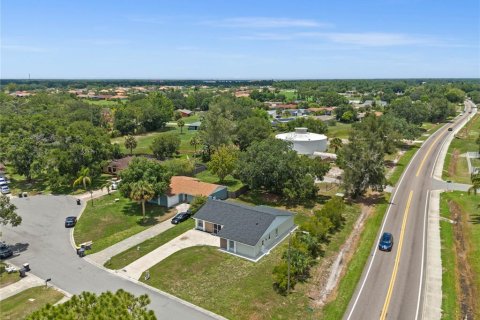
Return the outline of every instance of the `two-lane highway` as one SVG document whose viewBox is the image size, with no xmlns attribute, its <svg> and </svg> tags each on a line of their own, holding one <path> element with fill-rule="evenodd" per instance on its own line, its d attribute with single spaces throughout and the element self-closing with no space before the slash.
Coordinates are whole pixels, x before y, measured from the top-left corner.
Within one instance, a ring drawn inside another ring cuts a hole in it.
<svg viewBox="0 0 480 320">
<path fill-rule="evenodd" d="M 378 241 L 376 242 L 348 308 L 344 316 L 346 320 L 395 319 L 421 319 L 425 270 L 427 217 L 428 211 L 429 194 L 431 189 L 433 169 L 442 145 L 446 137 L 454 132 L 447 129 L 463 125 L 472 107 L 471 102 L 466 102 L 466 112 L 455 119 L 454 123 L 446 124 L 425 141 L 405 170 L 392 195 L 391 201 L 379 232 L 378 239 L 383 232 L 391 232 L 394 236 L 394 246 L 391 252 L 383 252 L 378 250 Z"/>
</svg>

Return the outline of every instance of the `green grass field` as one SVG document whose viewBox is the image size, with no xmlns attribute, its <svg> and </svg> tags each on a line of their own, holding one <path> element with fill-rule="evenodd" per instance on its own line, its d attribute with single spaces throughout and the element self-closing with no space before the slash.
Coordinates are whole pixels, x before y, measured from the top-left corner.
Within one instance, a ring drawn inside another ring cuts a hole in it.
<svg viewBox="0 0 480 320">
<path fill-rule="evenodd" d="M 87 103 L 100 106 L 108 107 L 112 107 L 118 105 L 119 103 L 121 104 L 126 103 L 122 101 L 106 100 L 86 100 Z"/>
<path fill-rule="evenodd" d="M 228 318 L 240 319 L 318 319 L 321 310 L 310 305 L 309 292 L 315 289 L 315 283 L 308 282 L 296 284 L 294 291 L 287 297 L 280 295 L 273 290 L 272 269 L 279 262 L 288 242 L 284 240 L 280 245 L 256 263 L 224 253 L 213 247 L 194 247 L 182 250 L 169 257 L 150 269 L 151 278 L 144 282 Z M 349 206 L 345 213 L 346 222 L 343 229 L 331 237 L 329 244 L 325 246 L 325 258 L 336 253 L 350 233 L 357 218 L 360 210 L 357 206 Z"/>
<path fill-rule="evenodd" d="M 337 122 L 335 126 L 330 126 L 329 125 L 327 134 L 329 138 L 332 138 L 337 137 L 343 139 L 347 139 L 351 130 L 352 126 L 351 124 L 345 123 Z"/>
<path fill-rule="evenodd" d="M 480 199 L 480 195 L 469 195 L 465 192 L 454 192 L 442 193 L 441 198 L 441 216 L 450 219 L 454 219 L 448 205 L 448 201 L 452 201 L 459 205 L 465 218 L 462 223 L 462 233 L 464 236 L 468 264 L 470 265 L 475 287 L 473 291 L 477 295 L 473 297 L 473 301 L 479 301 L 480 287 Z M 458 267 L 459 260 L 458 259 L 459 253 L 455 245 L 456 240 L 455 238 L 454 225 L 445 221 L 440 221 L 442 249 L 442 268 L 444 271 L 442 277 L 442 292 L 443 294 L 442 307 L 443 312 L 442 319 L 457 319 L 461 316 L 460 305 L 458 298 L 461 289 L 459 272 Z M 480 303 L 477 302 L 474 318 L 480 318 Z"/>
<path fill-rule="evenodd" d="M 30 288 L 6 299 L 1 301 L 0 315 L 0 319 L 7 320 L 18 320 L 24 318 L 33 312 L 41 308 L 48 303 L 53 305 L 65 296 L 60 292 L 52 288 L 46 288 L 43 286 L 36 287 Z"/>
<path fill-rule="evenodd" d="M 8 273 L 5 271 L 1 273 L 0 274 L 0 288 L 2 288 L 16 282 L 20 280 L 19 274 L 18 272 Z M 0 263 L 0 267 L 4 268 L 7 265 L 4 263 Z"/>
<path fill-rule="evenodd" d="M 204 182 L 216 184 L 220 184 L 226 186 L 227 186 L 228 191 L 236 191 L 245 185 L 241 181 L 237 179 L 236 179 L 230 175 L 225 178 L 225 181 L 221 182 L 220 183 L 219 178 L 208 170 L 198 173 L 196 176 L 199 180 Z"/>
<path fill-rule="evenodd" d="M 442 178 L 445 180 L 450 180 L 456 182 L 470 184 L 470 175 L 468 171 L 468 167 L 466 158 L 461 156 L 457 157 L 456 163 L 452 164 L 454 152 L 461 155 L 467 152 L 471 152 L 478 151 L 478 144 L 475 142 L 480 134 L 480 115 L 476 115 L 456 136 L 452 141 L 448 150 L 447 156 L 445 160 L 444 168 Z"/>
<path fill-rule="evenodd" d="M 126 266 L 154 250 L 184 233 L 189 230 L 194 228 L 194 224 L 195 224 L 193 219 L 189 219 L 165 231 L 160 234 L 141 243 L 137 246 L 135 246 L 111 258 L 110 261 L 106 262 L 104 266 L 110 269 L 120 269 Z"/>
<path fill-rule="evenodd" d="M 406 168 L 415 154 L 419 148 L 420 147 L 416 145 L 412 145 L 400 158 L 396 164 L 393 172 L 389 179 L 389 184 L 393 186 L 395 186 L 398 181 Z"/>
<path fill-rule="evenodd" d="M 126 198 L 121 197 L 118 193 L 107 195 L 94 200 L 94 205 L 89 201 L 85 210 L 76 225 L 74 231 L 74 237 L 76 244 L 78 244 L 89 241 L 93 241 L 92 249 L 86 252 L 89 254 L 100 251 L 114 244 L 169 218 L 174 214 L 173 210 L 168 211 L 163 207 L 156 205 L 146 204 L 146 213 L 147 219 L 143 223 L 141 205 Z M 117 197 L 119 202 L 114 202 Z"/>
<path fill-rule="evenodd" d="M 297 98 L 297 94 L 295 90 L 291 89 L 287 89 L 283 90 L 279 90 L 281 91 L 278 93 L 285 95 L 286 99 L 288 102 L 295 101 Z"/>
</svg>

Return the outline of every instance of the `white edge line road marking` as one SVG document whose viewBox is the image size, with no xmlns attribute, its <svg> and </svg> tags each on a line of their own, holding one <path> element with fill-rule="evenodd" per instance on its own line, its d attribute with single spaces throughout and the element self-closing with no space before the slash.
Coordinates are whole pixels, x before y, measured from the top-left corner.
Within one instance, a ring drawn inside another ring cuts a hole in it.
<svg viewBox="0 0 480 320">
<path fill-rule="evenodd" d="M 354 311 L 362 292 L 365 285 L 375 258 L 377 252 L 376 247 L 380 237 L 384 230 L 385 225 L 389 215 L 391 207 L 394 202 L 397 192 L 401 185 L 403 181 L 405 175 L 409 168 L 416 158 L 420 152 L 419 152 L 427 143 L 433 136 L 440 132 L 439 128 L 435 133 L 430 136 L 421 146 L 417 151 L 412 159 L 403 173 L 392 197 L 386 214 L 383 221 L 381 229 L 379 233 L 373 249 L 374 252 L 369 265 L 363 281 L 359 291 L 352 306 L 351 310 L 348 316 L 347 315 L 347 320 L 351 320 L 350 319 Z"/>
<path fill-rule="evenodd" d="M 425 205 L 425 210 L 424 223 L 423 232 L 422 253 L 421 266 L 420 281 L 418 293 L 418 296 L 416 312 L 415 320 L 418 320 L 420 307 L 420 303 L 423 284 L 424 261 L 425 255 L 426 233 L 428 210 L 429 202 L 430 198 L 429 193 L 431 192 L 427 189 L 427 193 Z"/>
</svg>

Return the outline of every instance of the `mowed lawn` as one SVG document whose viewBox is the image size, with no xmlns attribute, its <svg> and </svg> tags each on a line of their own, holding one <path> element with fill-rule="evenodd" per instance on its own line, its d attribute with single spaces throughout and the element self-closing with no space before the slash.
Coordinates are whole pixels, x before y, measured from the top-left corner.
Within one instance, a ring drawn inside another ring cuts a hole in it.
<svg viewBox="0 0 480 320">
<path fill-rule="evenodd" d="M 321 315 L 321 309 L 311 306 L 310 293 L 318 287 L 311 279 L 304 283 L 298 283 L 288 297 L 282 296 L 274 291 L 272 273 L 274 266 L 280 262 L 282 255 L 288 247 L 288 241 L 285 240 L 266 256 L 256 263 L 220 251 L 215 247 L 201 246 L 184 249 L 172 255 L 150 269 L 150 279 L 146 281 L 141 278 L 144 282 L 230 319 L 318 319 Z M 350 233 L 360 210 L 357 206 L 348 206 L 345 214 L 346 220 L 344 228 L 336 234 L 331 237 L 331 241 L 325 248 L 325 257 L 329 257 L 337 252 Z M 302 215 L 297 213 L 295 221 L 300 222 Z M 321 258 L 317 266 L 321 265 Z"/>
<path fill-rule="evenodd" d="M 328 126 L 328 130 L 327 135 L 330 139 L 336 137 L 342 139 L 347 139 L 349 136 L 352 126 L 351 124 L 346 123 L 336 122 L 336 126 Z"/>
<path fill-rule="evenodd" d="M 142 216 L 141 204 L 122 197 L 118 193 L 114 193 L 94 200 L 94 205 L 89 201 L 74 230 L 74 238 L 77 245 L 84 242 L 93 241 L 92 250 L 87 251 L 88 255 L 102 250 L 133 235 L 169 218 L 174 214 L 173 210 L 168 211 L 164 208 L 157 205 L 146 204 L 146 221 L 144 222 Z M 119 202 L 114 200 L 119 198 Z"/>
<path fill-rule="evenodd" d="M 48 303 L 53 305 L 65 296 L 60 292 L 50 287 L 46 288 L 43 286 L 36 287 L 30 288 L 6 299 L 1 301 L 0 314 L 0 319 L 7 320 L 18 320 L 24 318 L 33 312 L 41 308 Z"/>
<path fill-rule="evenodd" d="M 223 185 L 227 187 L 228 191 L 236 191 L 242 187 L 245 185 L 239 180 L 230 175 L 229 175 L 225 178 L 223 182 L 220 182 L 219 178 L 208 170 L 205 170 L 205 171 L 198 173 L 195 177 L 204 182 Z"/>
<path fill-rule="evenodd" d="M 470 175 L 468 171 L 468 166 L 466 158 L 460 155 L 462 155 L 467 152 L 472 152 L 479 151 L 478 143 L 476 145 L 476 140 L 480 134 L 480 115 L 476 115 L 455 137 L 450 145 L 445 162 L 442 179 L 446 180 L 450 180 L 455 182 L 471 184 Z M 458 154 L 456 162 L 452 164 L 454 157 L 454 153 Z"/>
<path fill-rule="evenodd" d="M 8 273 L 5 271 L 4 271 L 0 273 L 0 288 L 2 288 L 16 282 L 20 280 L 19 273 L 17 272 Z M 7 265 L 4 263 L 0 263 L 0 268 L 2 268 L 2 271 Z"/>
<path fill-rule="evenodd" d="M 460 208 L 464 217 L 461 232 L 464 237 L 463 242 L 456 238 L 455 230 L 458 226 L 452 224 L 446 221 L 440 221 L 442 248 L 442 263 L 443 273 L 442 282 L 443 302 L 442 300 L 443 319 L 458 319 L 461 314 L 459 297 L 461 288 L 461 281 L 459 273 L 465 268 L 459 269 L 458 263 L 460 263 L 458 256 L 462 253 L 459 248 L 455 245 L 458 240 L 466 250 L 467 261 L 471 268 L 472 279 L 474 287 L 472 300 L 476 302 L 476 307 L 473 318 L 480 318 L 480 210 L 480 195 L 468 195 L 467 193 L 457 191 L 455 192 L 443 193 L 441 197 L 441 216 L 450 219 L 454 219 L 448 205 L 449 200 L 455 202 Z"/>
<path fill-rule="evenodd" d="M 187 231 L 194 228 L 195 223 L 193 219 L 189 219 L 165 231 L 160 234 L 145 241 L 111 258 L 104 266 L 110 269 L 120 269 L 126 266 L 161 246 L 186 232 Z"/>
</svg>

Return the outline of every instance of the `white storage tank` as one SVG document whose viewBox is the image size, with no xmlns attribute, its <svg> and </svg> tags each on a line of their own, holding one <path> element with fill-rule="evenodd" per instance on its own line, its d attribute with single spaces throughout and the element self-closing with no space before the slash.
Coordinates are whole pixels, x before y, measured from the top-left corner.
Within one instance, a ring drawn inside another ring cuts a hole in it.
<svg viewBox="0 0 480 320">
<path fill-rule="evenodd" d="M 309 133 L 307 128 L 295 128 L 295 132 L 277 134 L 275 138 L 287 141 L 292 142 L 293 146 L 293 150 L 297 151 L 297 153 L 305 155 L 313 155 L 314 152 L 325 152 L 327 149 L 327 136 L 323 135 L 324 134 Z"/>
</svg>

